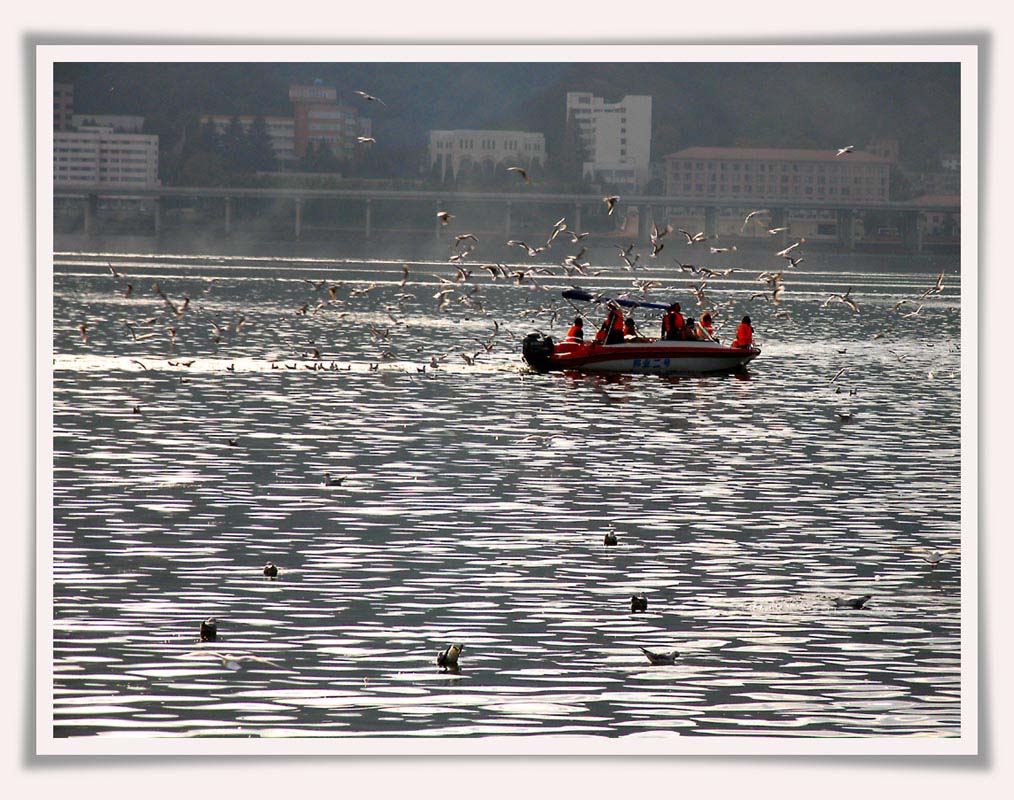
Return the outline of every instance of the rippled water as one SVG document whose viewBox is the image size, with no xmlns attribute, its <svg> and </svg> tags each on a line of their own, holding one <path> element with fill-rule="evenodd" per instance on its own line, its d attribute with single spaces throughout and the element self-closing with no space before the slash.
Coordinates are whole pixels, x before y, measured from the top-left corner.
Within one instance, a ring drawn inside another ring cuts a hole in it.
<svg viewBox="0 0 1014 800">
<path fill-rule="evenodd" d="M 934 571 L 919 555 L 960 546 L 959 276 L 951 273 L 917 316 L 903 317 L 891 307 L 933 285 L 936 273 L 813 271 L 788 274 L 780 319 L 755 293 L 755 270 L 708 282 L 710 297 L 736 301 L 721 317 L 728 337 L 741 313 L 751 313 L 763 351 L 745 376 L 692 377 L 537 375 L 523 368 L 518 338 L 536 328 L 561 336 L 574 312 L 553 291 L 488 277 L 479 267 L 439 314 L 433 296 L 455 271 L 445 263 L 60 253 L 54 263 L 54 619 L 56 736 L 469 736 L 519 734 L 806 736 L 958 735 L 959 731 L 960 558 L 953 553 Z M 613 269 L 580 285 L 619 292 L 635 277 L 661 280 L 692 308 L 684 276 L 661 268 L 631 274 Z M 434 656 L 451 642 L 464 642 L 460 674 L 440 672 Z M 863 611 L 834 609 L 830 597 L 874 595 Z M 673 666 L 650 666 L 640 647 L 681 653 Z M 851 286 L 862 313 L 820 301 Z M 199 643 L 200 621 L 218 619 L 219 641 Z M 177 308 L 190 296 L 189 309 L 177 316 L 151 289 L 155 281 Z M 258 656 L 230 670 L 214 654 Z M 648 613 L 631 614 L 630 596 L 644 591 Z M 452 299 L 476 287 L 482 310 Z M 324 471 L 348 477 L 341 486 L 322 486 Z M 269 559 L 282 570 L 276 582 L 260 574 Z M 547 276 L 536 279 L 557 290 L 569 284 Z M 611 524 L 620 545 L 602 545 Z"/>
</svg>

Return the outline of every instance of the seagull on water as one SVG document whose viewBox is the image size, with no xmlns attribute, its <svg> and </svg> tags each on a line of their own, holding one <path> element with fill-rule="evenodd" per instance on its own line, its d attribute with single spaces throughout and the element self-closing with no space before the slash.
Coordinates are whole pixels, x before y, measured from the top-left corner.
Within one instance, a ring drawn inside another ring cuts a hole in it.
<svg viewBox="0 0 1014 800">
<path fill-rule="evenodd" d="M 445 650 L 438 653 L 436 663 L 444 672 L 449 671 L 459 672 L 458 660 L 460 653 L 464 650 L 464 645 L 459 643 L 449 645 Z"/>
<path fill-rule="evenodd" d="M 857 610 L 863 609 L 868 601 L 873 597 L 868 594 L 857 597 L 836 597 L 831 599 L 836 608 L 849 608 Z"/>
<path fill-rule="evenodd" d="M 234 655 L 226 653 L 208 652 L 199 655 L 217 658 L 225 668 L 234 671 L 239 671 L 245 667 L 254 664 L 264 664 L 276 667 L 282 666 L 275 660 L 249 655 Z"/>
<path fill-rule="evenodd" d="M 604 537 L 604 544 L 607 546 L 614 546 L 618 544 L 618 539 L 611 525 L 610 528 L 606 533 Z"/>
<path fill-rule="evenodd" d="M 646 612 L 648 607 L 648 602 L 646 596 L 642 593 L 640 596 L 632 595 L 630 601 L 631 613 Z"/>
<path fill-rule="evenodd" d="M 202 642 L 207 641 L 215 641 L 217 638 L 217 620 L 214 618 L 209 618 L 202 622 L 200 628 L 200 639 Z"/>
<path fill-rule="evenodd" d="M 340 486 L 346 480 L 348 476 L 336 476 L 329 472 L 325 472 L 322 484 L 326 486 Z"/>
<path fill-rule="evenodd" d="M 676 650 L 668 652 L 654 652 L 642 647 L 638 647 L 647 658 L 650 663 L 655 666 L 664 665 L 670 665 L 674 664 L 679 654 Z"/>
<path fill-rule="evenodd" d="M 278 575 L 278 568 L 274 563 L 269 561 L 264 567 L 262 572 L 264 576 L 271 580 L 275 580 Z"/>
<path fill-rule="evenodd" d="M 961 551 L 955 550 L 948 550 L 946 551 L 936 551 L 929 553 L 920 553 L 919 557 L 930 565 L 931 570 L 935 570 L 942 563 L 948 555 L 959 553 Z"/>
</svg>

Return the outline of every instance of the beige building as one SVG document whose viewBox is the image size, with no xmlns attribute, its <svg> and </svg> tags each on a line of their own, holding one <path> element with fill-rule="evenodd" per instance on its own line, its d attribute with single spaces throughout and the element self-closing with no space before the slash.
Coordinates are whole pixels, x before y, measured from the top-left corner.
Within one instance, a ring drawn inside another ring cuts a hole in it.
<svg viewBox="0 0 1014 800">
<path fill-rule="evenodd" d="M 850 205 L 886 201 L 889 196 L 891 162 L 889 158 L 858 151 L 839 156 L 831 150 L 713 147 L 692 147 L 666 156 L 666 195 L 688 200 L 710 200 L 754 202 L 781 200 L 813 200 L 823 204 L 841 202 Z"/>
<path fill-rule="evenodd" d="M 543 134 L 518 131 L 476 130 L 435 130 L 429 132 L 429 161 L 431 169 L 435 168 L 443 179 L 448 176 L 456 177 L 461 169 L 479 169 L 484 175 L 491 176 L 495 170 L 509 166 L 527 167 L 533 165 L 545 166 L 545 139 Z"/>
</svg>

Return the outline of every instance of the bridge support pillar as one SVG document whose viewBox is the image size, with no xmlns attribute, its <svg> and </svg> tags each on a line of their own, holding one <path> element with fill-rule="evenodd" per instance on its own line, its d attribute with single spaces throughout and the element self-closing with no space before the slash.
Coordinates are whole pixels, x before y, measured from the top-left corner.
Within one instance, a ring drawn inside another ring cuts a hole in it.
<svg viewBox="0 0 1014 800">
<path fill-rule="evenodd" d="M 84 216 L 84 228 L 86 235 L 93 235 L 96 231 L 97 224 L 98 196 L 94 194 L 90 194 L 85 197 Z"/>
<path fill-rule="evenodd" d="M 912 252 L 922 252 L 922 233 L 919 223 L 919 211 L 903 212 L 901 223 L 903 243 L 906 250 Z"/>
<path fill-rule="evenodd" d="M 365 202 L 365 237 L 368 241 L 371 237 L 372 229 L 372 201 L 368 198 Z"/>
<path fill-rule="evenodd" d="M 302 222 L 303 202 L 302 198 L 297 198 L 295 201 L 295 211 L 294 232 L 296 240 L 300 240 L 302 232 Z"/>
<path fill-rule="evenodd" d="M 155 235 L 157 236 L 161 233 L 162 223 L 162 208 L 163 202 L 161 197 L 157 197 L 154 199 L 153 212 L 153 226 Z"/>
<path fill-rule="evenodd" d="M 232 197 L 224 197 L 224 223 L 225 233 L 228 237 L 232 232 Z"/>
<path fill-rule="evenodd" d="M 704 231 L 705 235 L 710 238 L 714 237 L 718 235 L 718 208 L 715 206 L 706 206 L 705 208 Z"/>
<path fill-rule="evenodd" d="M 572 217 L 573 225 L 572 229 L 581 234 L 582 208 L 580 204 L 575 204 Z"/>
<path fill-rule="evenodd" d="M 443 225 L 437 214 L 443 210 L 439 201 L 436 204 L 434 214 L 435 225 L 434 230 L 435 239 L 439 240 L 441 236 L 441 230 Z"/>
<path fill-rule="evenodd" d="M 504 234 L 505 238 L 510 238 L 512 223 L 512 203 L 508 200 L 505 205 L 505 211 Z"/>
<path fill-rule="evenodd" d="M 854 250 L 856 241 L 855 232 L 855 218 L 853 209 L 839 209 L 837 212 L 837 222 L 838 242 L 841 246 L 850 251 Z"/>
<path fill-rule="evenodd" d="M 638 243 L 644 243 L 649 239 L 650 235 L 651 215 L 652 209 L 648 206 L 641 205 L 637 208 L 638 213 L 637 236 Z"/>
<path fill-rule="evenodd" d="M 774 208 L 771 210 L 770 229 L 783 228 L 789 228 L 788 214 L 785 208 Z M 787 244 L 790 232 L 788 229 L 777 234 L 774 240 L 784 248 Z M 766 231 L 763 235 L 767 236 Z"/>
</svg>

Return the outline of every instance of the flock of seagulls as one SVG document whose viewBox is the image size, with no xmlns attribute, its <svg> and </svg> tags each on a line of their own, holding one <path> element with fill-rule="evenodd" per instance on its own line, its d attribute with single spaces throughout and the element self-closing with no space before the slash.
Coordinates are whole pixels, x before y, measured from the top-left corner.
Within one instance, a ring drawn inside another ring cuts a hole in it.
<svg viewBox="0 0 1014 800">
<path fill-rule="evenodd" d="M 475 233 L 455 233 L 448 262 L 457 270 L 453 279 L 434 274 L 438 289 L 433 296 L 439 312 L 457 303 L 473 312 L 485 312 L 476 287 L 470 284 L 474 270 L 465 265 L 481 243 Z M 327 288 L 327 298 L 305 302 L 297 307 L 294 314 L 305 317 L 331 308 L 345 314 L 350 300 L 368 295 L 380 287 L 376 282 L 352 287 L 347 302 L 339 298 L 340 285 L 303 279 L 317 294 Z M 781 270 L 761 272 L 755 280 L 766 283 L 769 289 L 751 295 L 750 300 L 762 299 L 778 307 L 785 290 L 783 271 L 793 269 L 805 259 L 800 253 L 806 239 L 801 239 L 773 254 L 787 263 Z M 705 292 L 709 280 L 730 275 L 739 270 L 703 267 L 674 260 L 680 271 L 702 279 L 686 286 L 694 295 L 697 306 L 717 312 L 732 303 L 714 303 Z M 534 290 L 546 290 L 540 278 L 555 274 L 545 266 L 519 269 L 496 263 L 475 265 L 488 273 L 490 283 L 502 279 L 531 285 Z M 548 251 L 561 236 L 567 235 L 573 245 L 580 244 L 590 233 L 571 229 L 563 217 L 554 223 L 544 243 L 533 245 L 515 239 L 506 245 L 520 249 L 531 258 Z M 121 322 L 134 343 L 160 337 L 159 330 L 144 330 L 162 323 L 171 351 L 176 348 L 180 334 L 175 324 L 165 324 L 158 315 L 146 319 Z M 685 246 L 692 248 L 712 240 L 704 231 L 694 232 L 652 223 L 649 258 L 656 259 L 666 246 L 665 237 L 678 232 Z M 404 303 L 416 297 L 404 292 L 410 269 L 404 265 L 397 305 L 388 309 L 391 327 L 369 326 L 370 336 L 383 347 L 391 343 L 392 331 L 406 324 L 397 314 L 404 311 Z M 150 291 L 162 301 L 163 312 L 171 321 L 199 312 L 188 295 L 174 301 L 156 281 Z M 459 350 L 458 356 L 468 365 L 474 365 L 482 355 L 492 352 L 502 328 L 512 339 L 517 337 L 494 318 L 492 335 L 484 340 L 474 340 L 480 349 Z M 216 348 L 225 337 L 235 337 L 249 322 L 242 314 L 233 321 L 211 320 L 207 325 Z M 892 309 L 906 317 L 918 315 L 924 306 L 920 301 L 943 290 L 944 275 L 942 271 L 934 285 L 916 298 L 902 300 Z M 598 274 L 582 259 L 587 250 L 583 244 L 578 252 L 565 257 L 560 264 L 564 276 Z M 253 656 L 237 656 L 215 652 L 204 655 L 219 659 L 225 668 L 237 671 L 247 664 L 279 665 L 274 661 Z M 436 664 L 445 672 L 458 672 L 463 643 L 452 643 L 437 654 Z M 772 227 L 765 220 L 771 211 L 760 209 L 749 212 L 742 222 L 741 233 L 752 223 L 761 226 L 770 237 L 787 232 L 787 227 Z M 820 308 L 839 302 L 857 315 L 860 311 L 850 289 L 827 296 Z M 833 597 L 834 608 L 863 610 L 873 595 L 866 594 L 856 597 Z M 673 665 L 679 656 L 678 651 L 657 652 L 639 648 L 651 665 Z M 633 272 L 641 259 L 633 244 L 618 248 L 622 269 Z M 213 643 L 218 637 L 218 621 L 211 617 L 200 624 L 200 641 Z M 646 298 L 649 291 L 663 287 L 658 281 L 634 279 L 631 290 Z M 649 601 L 643 593 L 630 596 L 630 613 L 645 613 Z M 451 348 L 416 369 L 420 372 L 435 370 L 457 348 Z M 924 553 L 920 557 L 935 570 L 952 551 Z M 510 165 L 505 171 L 516 174 L 526 186 L 533 180 L 524 167 Z M 348 477 L 324 472 L 323 486 L 340 486 Z M 442 228 L 451 225 L 456 215 L 449 210 L 439 210 L 436 217 Z M 261 571 L 266 580 L 276 580 L 280 573 L 278 566 L 269 561 Z M 319 348 L 311 344 L 312 370 L 324 369 Z M 612 526 L 602 539 L 606 547 L 616 547 L 619 540 Z M 621 197 L 603 197 L 608 216 L 613 214 Z M 543 304 L 533 315 L 549 314 L 554 323 L 560 311 Z M 89 344 L 89 328 L 86 320 L 77 326 L 83 344 Z M 362 91 L 355 92 L 365 101 L 387 106 L 380 98 Z M 736 247 L 708 246 L 712 256 L 735 251 Z M 121 293 L 126 299 L 135 295 L 135 282 L 127 282 Z M 131 281 L 128 276 L 108 265 L 114 281 Z M 834 384 L 850 370 L 843 366 L 828 383 Z M 187 368 L 195 361 L 167 361 L 170 366 Z M 837 150 L 838 157 L 853 152 L 853 145 Z M 853 412 L 837 412 L 840 420 L 852 419 Z M 375 138 L 362 136 L 360 143 L 376 143 Z M 228 439 L 229 447 L 239 446 L 236 438 Z M 380 364 L 370 363 L 370 371 L 376 371 Z M 205 291 L 210 291 L 215 281 L 210 280 Z M 141 361 L 132 360 L 143 369 L 148 369 Z M 141 413 L 136 404 L 132 413 Z M 390 356 L 386 350 L 380 359 Z M 338 369 L 333 361 L 330 370 Z"/>
</svg>

